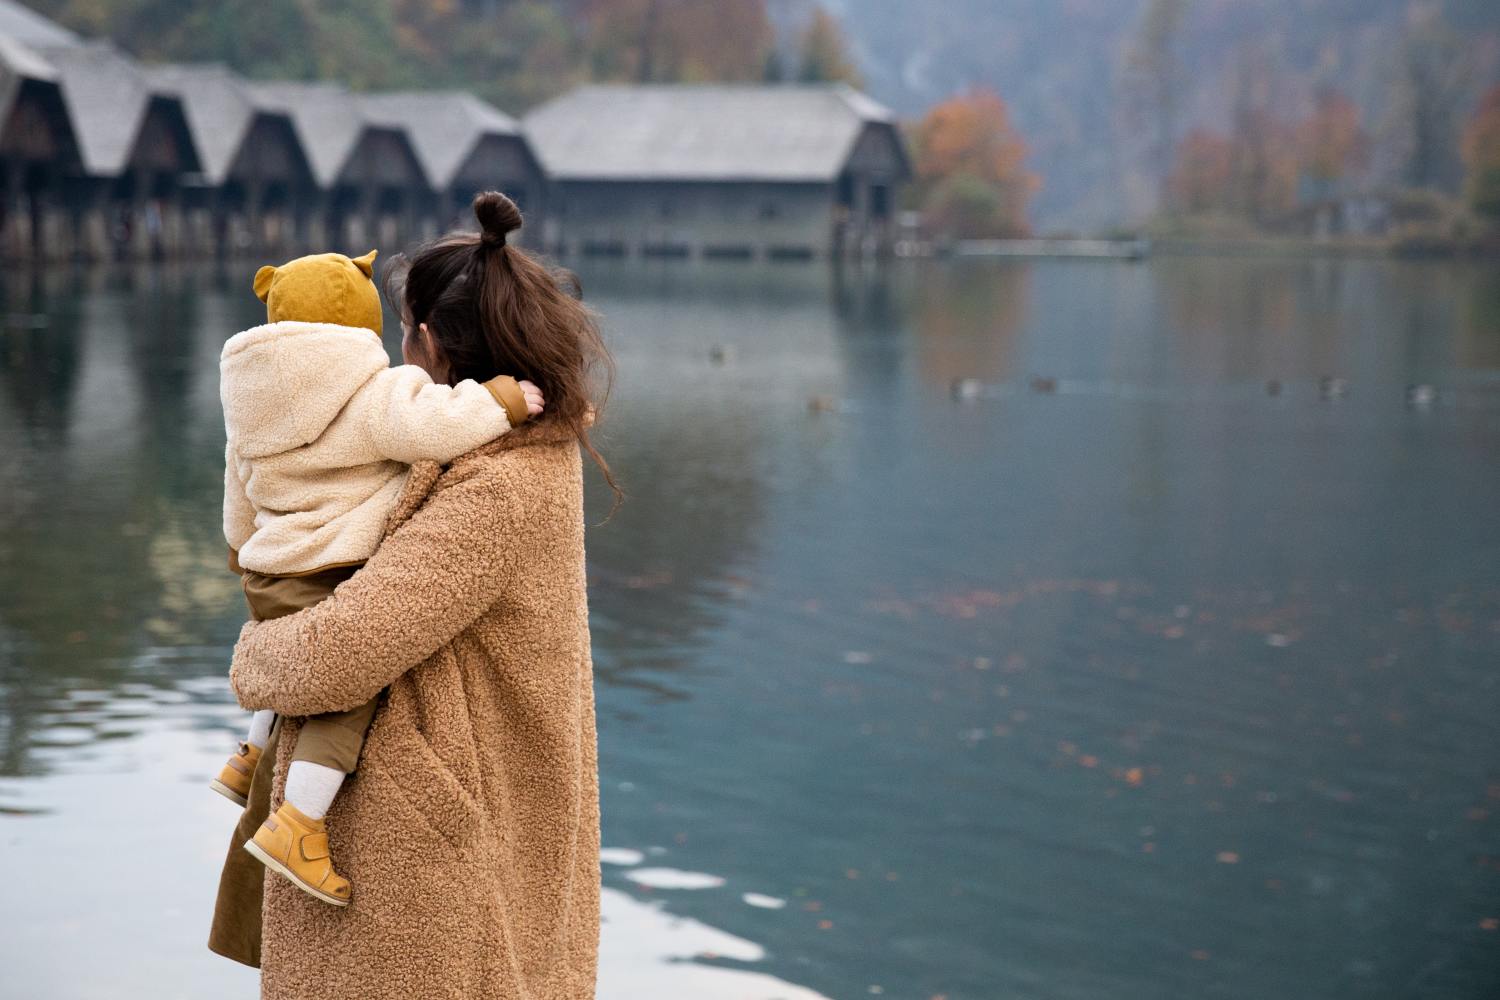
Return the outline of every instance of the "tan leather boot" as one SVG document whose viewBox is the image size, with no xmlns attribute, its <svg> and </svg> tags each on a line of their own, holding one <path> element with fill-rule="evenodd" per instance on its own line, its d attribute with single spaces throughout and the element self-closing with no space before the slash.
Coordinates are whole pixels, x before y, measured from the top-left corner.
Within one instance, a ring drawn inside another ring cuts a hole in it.
<svg viewBox="0 0 1500 1000">
<path fill-rule="evenodd" d="M 310 819 L 289 803 L 284 803 L 267 818 L 244 848 L 273 871 L 285 877 L 309 894 L 334 906 L 347 906 L 351 896 L 350 883 L 334 871 L 330 856 L 325 821 Z"/>
<path fill-rule="evenodd" d="M 209 784 L 212 789 L 243 808 L 247 805 L 252 776 L 262 753 L 262 749 L 247 743 L 241 743 L 238 752 L 229 758 L 216 779 Z"/>
</svg>

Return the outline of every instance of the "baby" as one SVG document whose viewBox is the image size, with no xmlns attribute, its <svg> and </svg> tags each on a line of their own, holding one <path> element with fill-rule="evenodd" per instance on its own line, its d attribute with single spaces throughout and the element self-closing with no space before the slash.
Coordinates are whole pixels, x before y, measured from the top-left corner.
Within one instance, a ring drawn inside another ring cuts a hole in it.
<svg viewBox="0 0 1500 1000">
<path fill-rule="evenodd" d="M 268 323 L 230 337 L 221 354 L 221 391 L 227 434 L 224 523 L 231 568 L 240 573 L 252 616 L 258 621 L 290 614 L 324 600 L 374 553 L 412 462 L 424 459 L 446 463 L 506 432 L 542 410 L 542 396 L 534 385 L 507 377 L 439 386 L 418 366 L 391 367 L 379 336 L 382 323 L 380 297 L 371 279 L 375 251 L 358 258 L 322 253 L 257 271 L 253 290 L 267 306 Z M 353 773 L 379 697 L 355 709 L 307 718 L 298 734 L 285 786 L 285 801 L 243 846 L 261 862 L 320 900 L 341 907 L 350 902 L 351 884 L 333 869 L 323 820 L 347 774 Z M 275 714 L 265 709 L 254 714 L 247 738 L 210 786 L 244 808 L 253 774 L 269 736 Z"/>
</svg>

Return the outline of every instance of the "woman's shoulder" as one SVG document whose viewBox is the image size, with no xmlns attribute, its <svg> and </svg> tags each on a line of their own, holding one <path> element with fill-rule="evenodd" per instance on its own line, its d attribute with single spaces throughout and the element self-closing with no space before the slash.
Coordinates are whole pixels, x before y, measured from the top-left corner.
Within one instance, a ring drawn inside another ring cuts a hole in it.
<svg viewBox="0 0 1500 1000">
<path fill-rule="evenodd" d="M 434 488 L 440 489 L 464 483 L 491 486 L 517 495 L 550 495 L 556 492 L 560 480 L 571 480 L 580 476 L 579 440 L 568 427 L 549 422 L 542 422 L 517 428 L 460 457 L 443 470 Z"/>
<path fill-rule="evenodd" d="M 522 427 L 468 453 L 446 466 L 427 460 L 415 462 L 386 522 L 387 535 L 411 518 L 478 519 L 519 516 L 524 511 L 536 512 L 549 509 L 569 517 L 582 507 L 581 463 L 577 438 L 565 429 L 543 423 Z"/>
</svg>

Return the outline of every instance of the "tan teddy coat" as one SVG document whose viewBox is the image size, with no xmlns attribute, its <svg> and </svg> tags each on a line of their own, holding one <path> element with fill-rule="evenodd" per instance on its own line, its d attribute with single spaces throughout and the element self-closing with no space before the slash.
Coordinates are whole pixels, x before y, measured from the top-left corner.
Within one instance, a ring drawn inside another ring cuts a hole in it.
<svg viewBox="0 0 1500 1000">
<path fill-rule="evenodd" d="M 242 705 L 297 716 L 348 709 L 390 688 L 369 732 L 360 767 L 328 814 L 332 853 L 355 889 L 348 909 L 330 908 L 277 877 L 265 881 L 261 987 L 266 1000 L 578 1000 L 593 997 L 599 927 L 599 814 L 592 674 L 586 600 L 580 452 L 573 436 L 545 422 L 510 433 L 441 470 L 434 462 L 416 462 L 391 519 L 391 531 L 365 567 L 317 606 L 289 617 L 246 625 L 236 648 L 230 680 Z M 291 719 L 279 747 L 273 807 L 279 800 L 297 724 Z"/>
<path fill-rule="evenodd" d="M 411 463 L 423 459 L 446 463 L 507 431 L 511 425 L 495 391 L 470 380 L 453 387 L 437 385 L 417 366 L 392 366 L 378 337 L 369 329 L 283 320 L 240 332 L 227 341 L 221 354 L 221 392 L 227 435 L 224 514 L 224 534 L 241 567 L 272 576 L 303 574 L 322 568 L 360 563 L 373 554 Z"/>
</svg>

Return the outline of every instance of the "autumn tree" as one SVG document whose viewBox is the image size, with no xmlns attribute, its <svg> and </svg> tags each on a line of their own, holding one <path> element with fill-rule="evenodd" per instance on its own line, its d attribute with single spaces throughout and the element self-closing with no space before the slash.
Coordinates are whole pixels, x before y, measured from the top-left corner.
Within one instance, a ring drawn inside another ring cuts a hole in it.
<svg viewBox="0 0 1500 1000">
<path fill-rule="evenodd" d="M 829 82 L 845 82 L 857 88 L 862 86 L 861 77 L 848 50 L 848 46 L 838 22 L 819 4 L 814 8 L 811 19 L 800 37 L 797 77 L 799 81 L 808 83 Z"/>
<path fill-rule="evenodd" d="M 1459 145 L 1460 113 L 1469 95 L 1469 75 L 1462 41 L 1442 17 L 1439 7 L 1427 6 L 1418 8 L 1395 62 L 1396 71 L 1388 127 L 1392 139 L 1403 148 L 1403 180 L 1418 188 L 1451 188 L 1457 179 L 1458 167 L 1455 154 Z"/>
<path fill-rule="evenodd" d="M 1476 212 L 1494 219 L 1500 219 L 1500 86 L 1495 86 L 1483 96 L 1465 131 L 1462 146 L 1463 159 L 1467 172 L 1467 189 L 1470 202 Z"/>
<path fill-rule="evenodd" d="M 1166 182 L 1178 131 L 1179 101 L 1183 87 L 1183 73 L 1179 49 L 1180 39 L 1190 0 L 1150 0 L 1126 56 L 1126 95 L 1139 118 L 1150 120 L 1152 176 Z"/>
<path fill-rule="evenodd" d="M 1266 109 L 1253 109 L 1237 119 L 1233 143 L 1233 163 L 1231 173 L 1231 189 L 1234 202 L 1243 215 L 1258 222 L 1270 222 L 1295 207 L 1298 182 L 1298 166 L 1292 129 Z"/>
<path fill-rule="evenodd" d="M 1174 210 L 1190 214 L 1225 210 L 1231 207 L 1231 179 L 1235 159 L 1233 143 L 1227 136 L 1204 129 L 1192 129 L 1177 147 L 1174 164 L 1167 181 L 1168 202 Z"/>
<path fill-rule="evenodd" d="M 1027 207 L 1040 182 L 1023 167 L 1028 147 L 1010 120 L 1009 110 L 1000 96 L 991 90 L 977 89 L 934 106 L 915 128 L 913 139 L 918 196 L 932 228 L 956 237 L 1012 237 L 1028 234 Z"/>
<path fill-rule="evenodd" d="M 1335 89 L 1327 89 L 1319 96 L 1312 114 L 1296 128 L 1296 146 L 1302 175 L 1313 184 L 1320 198 L 1329 197 L 1338 183 L 1363 162 L 1368 146 L 1368 139 L 1361 127 L 1359 109 L 1344 95 Z"/>
<path fill-rule="evenodd" d="M 736 0 L 732 3 L 705 3 L 700 0 L 583 0 L 582 9 L 593 73 L 595 79 L 634 82 L 749 81 L 762 80 L 774 41 L 774 33 L 764 0 Z"/>
<path fill-rule="evenodd" d="M 1262 44 L 1249 44 L 1236 55 L 1231 86 L 1233 98 L 1231 121 L 1232 156 L 1230 178 L 1230 200 L 1234 211 L 1258 223 L 1271 222 L 1296 205 L 1299 166 L 1294 131 L 1278 113 L 1286 97 L 1281 88 L 1284 70 L 1275 52 Z"/>
</svg>

